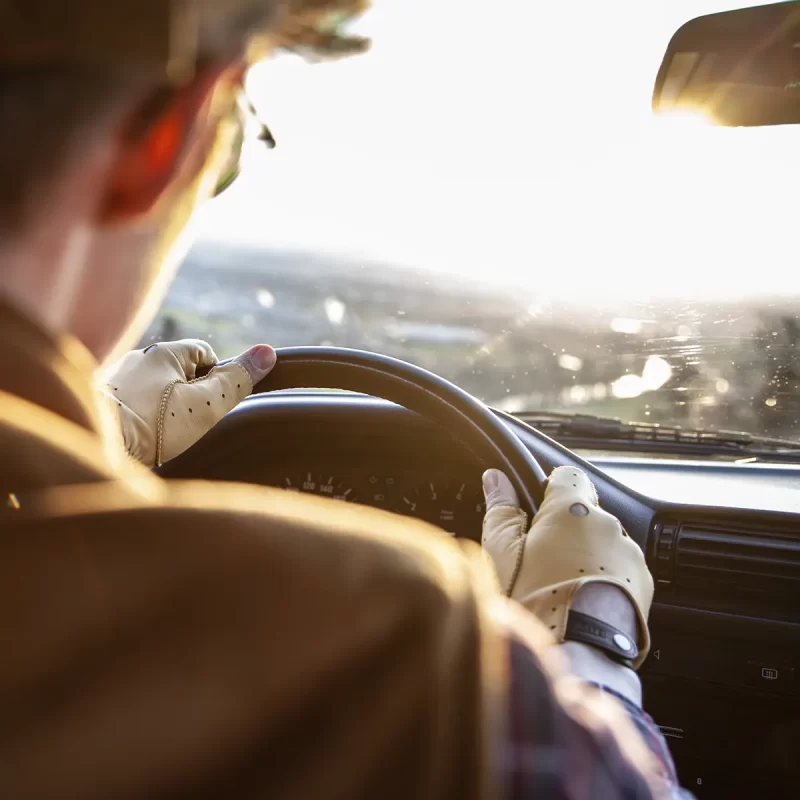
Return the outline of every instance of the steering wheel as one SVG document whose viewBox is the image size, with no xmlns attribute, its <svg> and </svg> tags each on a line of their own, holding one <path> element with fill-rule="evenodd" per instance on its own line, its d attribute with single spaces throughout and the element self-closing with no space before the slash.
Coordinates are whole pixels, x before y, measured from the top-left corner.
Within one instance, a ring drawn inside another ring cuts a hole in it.
<svg viewBox="0 0 800 800">
<path fill-rule="evenodd" d="M 441 425 L 483 460 L 489 466 L 503 470 L 515 486 L 522 508 L 532 516 L 543 498 L 546 479 L 545 471 L 512 431 L 484 404 L 452 383 L 424 369 L 392 357 L 359 350 L 333 347 L 292 347 L 277 349 L 277 363 L 269 375 L 254 387 L 253 395 L 280 390 L 324 388 L 346 390 L 367 394 L 396 403 Z"/>
</svg>

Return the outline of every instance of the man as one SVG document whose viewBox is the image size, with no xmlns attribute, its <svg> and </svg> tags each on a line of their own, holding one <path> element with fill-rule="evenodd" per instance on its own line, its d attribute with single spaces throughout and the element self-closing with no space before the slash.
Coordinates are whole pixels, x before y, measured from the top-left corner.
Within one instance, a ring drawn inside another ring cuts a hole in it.
<svg viewBox="0 0 800 800">
<path fill-rule="evenodd" d="M 166 343 L 129 354 L 108 373 L 101 401 L 92 385 L 97 367 L 131 346 L 164 294 L 191 210 L 212 192 L 229 160 L 236 96 L 255 45 L 337 52 L 362 46 L 338 36 L 337 20 L 362 6 L 358 0 L 301 0 L 279 5 L 268 0 L 113 0 L 21 0 L 3 4 L 0 14 L 0 315 L 5 360 L 0 379 L 0 483 L 9 502 L 0 513 L 0 794 L 4 797 L 235 797 L 358 798 L 643 797 L 679 794 L 664 741 L 642 710 L 636 668 L 646 656 L 652 583 L 640 551 L 598 503 L 587 477 L 574 469 L 556 471 L 531 532 L 505 475 L 488 471 L 484 543 L 497 568 L 424 525 L 363 509 L 258 488 L 163 483 L 129 455 L 149 466 L 182 452 L 248 392 L 275 362 L 274 350 L 262 344 L 195 381 L 199 368 L 217 363 L 213 351 L 201 342 Z M 616 644 L 597 645 L 567 630 L 581 615 Z M 502 599 L 497 584 L 520 605 Z"/>
</svg>

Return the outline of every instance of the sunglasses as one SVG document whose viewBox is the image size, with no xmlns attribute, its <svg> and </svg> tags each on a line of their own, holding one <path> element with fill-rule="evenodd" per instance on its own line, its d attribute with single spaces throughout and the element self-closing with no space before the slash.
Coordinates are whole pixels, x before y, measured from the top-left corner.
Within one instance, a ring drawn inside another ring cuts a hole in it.
<svg viewBox="0 0 800 800">
<path fill-rule="evenodd" d="M 275 149 L 276 142 L 270 129 L 260 118 L 252 103 L 247 97 L 243 89 L 237 93 L 231 121 L 235 128 L 233 140 L 230 153 L 221 170 L 219 180 L 213 194 L 214 197 L 219 196 L 233 184 L 240 174 L 241 170 L 241 162 L 247 124 L 248 120 L 255 120 L 259 128 L 258 140 L 262 142 L 269 149 Z"/>
</svg>

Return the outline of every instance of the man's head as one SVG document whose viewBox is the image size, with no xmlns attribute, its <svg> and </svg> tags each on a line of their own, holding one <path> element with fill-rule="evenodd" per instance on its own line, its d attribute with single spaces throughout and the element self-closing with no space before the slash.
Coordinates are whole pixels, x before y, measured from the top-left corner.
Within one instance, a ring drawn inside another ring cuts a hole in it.
<svg viewBox="0 0 800 800">
<path fill-rule="evenodd" d="M 282 47 L 331 56 L 363 48 L 363 40 L 340 37 L 339 24 L 367 5 L 361 0 L 158 0 L 12 0 L 0 6 L 0 295 L 54 333 L 71 333 L 83 341 L 100 361 L 106 359 L 118 344 L 128 347 L 155 311 L 182 251 L 179 244 L 195 205 L 213 193 L 236 135 L 236 99 L 253 52 Z"/>
</svg>

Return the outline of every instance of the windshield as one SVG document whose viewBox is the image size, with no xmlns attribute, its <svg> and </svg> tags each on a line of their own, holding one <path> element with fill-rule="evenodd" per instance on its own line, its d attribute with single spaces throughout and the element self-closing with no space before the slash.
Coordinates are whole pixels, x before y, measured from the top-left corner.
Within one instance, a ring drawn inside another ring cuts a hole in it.
<svg viewBox="0 0 800 800">
<path fill-rule="evenodd" d="M 697 121 L 654 118 L 649 110 L 653 81 L 671 34 L 690 17 L 734 7 L 729 3 L 689 0 L 536 3 L 494 0 L 479 14 L 465 13 L 461 0 L 378 0 L 359 25 L 374 40 L 371 53 L 340 62 L 312 65 L 288 54 L 259 66 L 251 73 L 247 93 L 279 144 L 269 152 L 251 135 L 246 145 L 242 176 L 228 191 L 202 209 L 197 221 L 199 236 L 144 341 L 193 337 L 207 339 L 222 359 L 263 341 L 276 345 L 329 344 L 377 351 L 407 360 L 441 374 L 492 405 L 511 412 L 544 410 L 612 415 L 627 421 L 739 430 L 800 440 L 800 272 L 797 268 L 796 126 L 770 129 L 718 129 Z"/>
</svg>

